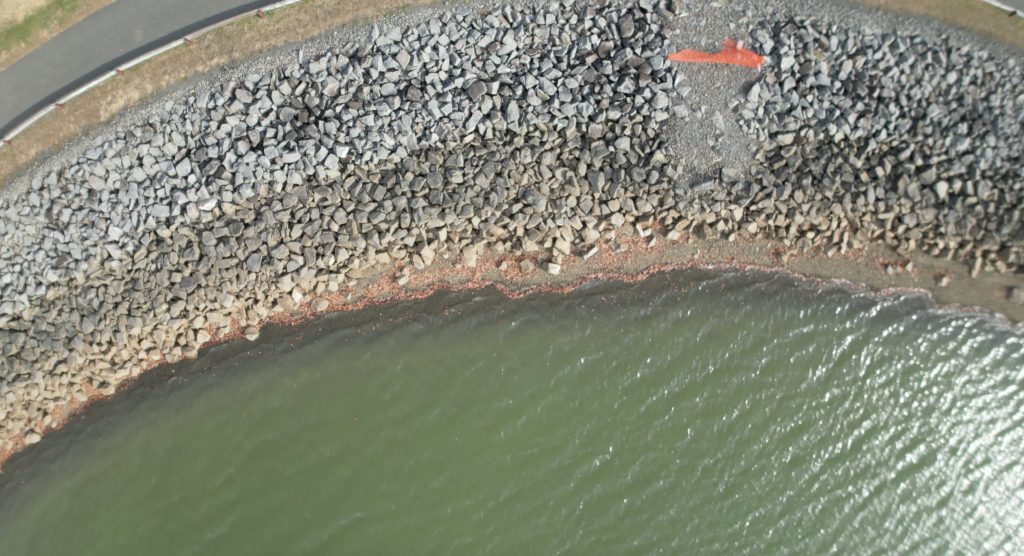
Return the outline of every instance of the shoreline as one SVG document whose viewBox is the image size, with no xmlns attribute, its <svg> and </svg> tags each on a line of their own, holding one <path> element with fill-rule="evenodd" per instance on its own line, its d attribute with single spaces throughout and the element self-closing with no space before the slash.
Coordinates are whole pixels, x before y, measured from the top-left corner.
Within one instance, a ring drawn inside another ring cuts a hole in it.
<svg viewBox="0 0 1024 556">
<path fill-rule="evenodd" d="M 870 65 L 862 52 L 889 44 L 886 33 L 764 10 L 743 15 L 738 23 L 768 59 L 761 71 L 667 65 L 665 52 L 684 41 L 710 41 L 735 15 L 708 11 L 711 22 L 696 39 L 688 38 L 698 20 L 650 0 L 570 10 L 524 0 L 493 10 L 425 8 L 400 15 L 397 27 L 347 28 L 308 52 L 255 59 L 202 83 L 180 89 L 73 146 L 23 180 L 24 189 L 0 199 L 0 387 L 0 447 L 12 452 L 37 441 L 96 399 L 110 395 L 155 367 L 198 357 L 209 346 L 241 337 L 257 339 L 261 327 L 294 325 L 328 313 L 429 296 L 440 290 L 462 291 L 493 287 L 509 296 L 566 291 L 597 281 L 637 281 L 657 272 L 689 268 L 753 269 L 856 284 L 881 293 L 929 290 L 938 304 L 980 307 L 1024 322 L 1024 305 L 1007 302 L 1010 292 L 1024 293 L 1023 191 L 1017 186 L 1024 147 L 1014 129 L 1024 129 L 1023 83 L 1014 58 L 991 64 L 1000 53 L 960 47 L 946 35 L 922 33 Z M 892 77 L 909 92 L 931 78 L 898 61 L 905 56 L 945 60 L 954 67 L 932 92 L 950 106 L 919 94 L 892 102 Z M 874 116 L 888 103 L 900 106 L 887 120 Z M 809 37 L 834 34 L 832 49 Z"/>
<path fill-rule="evenodd" d="M 490 290 L 508 300 L 543 294 L 570 295 L 589 286 L 608 283 L 637 284 L 659 274 L 697 270 L 716 273 L 755 272 L 785 276 L 799 283 L 817 286 L 837 286 L 852 294 L 866 294 L 878 299 L 894 296 L 922 295 L 928 299 L 929 309 L 979 315 L 999 322 L 1024 334 L 1024 306 L 1019 310 L 1000 299 L 997 281 L 1024 287 L 1024 275 L 1000 275 L 971 278 L 962 265 L 955 262 L 930 260 L 918 254 L 906 259 L 926 268 L 939 265 L 943 272 L 962 273 L 961 288 L 994 287 L 990 292 L 990 303 L 964 304 L 947 300 L 947 291 L 956 297 L 958 288 L 939 288 L 933 280 L 922 284 L 921 276 L 889 275 L 880 267 L 879 256 L 901 258 L 889 249 L 875 249 L 873 253 L 850 254 L 842 258 L 813 253 L 796 255 L 785 264 L 777 254 L 786 250 L 782 242 L 741 240 L 737 242 L 696 240 L 673 243 L 660 236 L 656 247 L 647 247 L 647 241 L 633 237 L 619 240 L 627 249 L 616 254 L 603 244 L 600 253 L 587 261 L 579 257 L 566 262 L 563 272 L 556 276 L 537 268 L 525 274 L 515 267 L 520 260 L 537 260 L 536 254 L 518 257 L 482 256 L 475 269 L 444 261 L 411 275 L 406 286 L 399 286 L 394 277 L 401 269 L 391 268 L 372 277 L 374 285 L 326 296 L 329 306 L 317 311 L 310 300 L 292 312 L 275 314 L 259 326 L 260 332 L 275 330 L 288 334 L 305 326 L 327 321 L 336 315 L 352 314 L 378 307 L 389 308 L 405 303 L 425 300 L 437 294 L 456 294 Z M 91 388 L 87 400 L 60 408 L 54 424 L 43 431 L 43 439 L 67 425 L 72 419 L 87 415 L 93 403 L 124 395 L 145 378 L 175 364 L 202 362 L 213 348 L 231 345 L 241 354 L 263 339 L 247 340 L 236 322 L 229 334 L 214 337 L 200 347 L 200 357 L 186 361 L 157 361 L 140 373 L 118 384 L 114 393 L 108 395 Z M 8 461 L 31 446 L 19 437 L 14 448 L 0 451 L 0 474 Z M 856 269 L 874 278 L 869 281 L 857 281 L 849 277 Z M 680 254 L 689 251 L 697 251 L 696 258 L 680 259 Z M 499 269 L 506 262 L 506 271 Z"/>
</svg>

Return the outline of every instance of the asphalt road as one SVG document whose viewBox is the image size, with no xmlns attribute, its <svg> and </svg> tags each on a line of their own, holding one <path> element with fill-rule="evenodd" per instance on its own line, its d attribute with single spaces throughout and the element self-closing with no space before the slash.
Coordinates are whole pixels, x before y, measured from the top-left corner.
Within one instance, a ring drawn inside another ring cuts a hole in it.
<svg viewBox="0 0 1024 556">
<path fill-rule="evenodd" d="M 0 136 L 4 135 L 34 113 L 94 78 L 137 56 L 190 32 L 239 13 L 273 3 L 274 0 L 116 0 L 55 37 L 0 73 Z"/>
</svg>

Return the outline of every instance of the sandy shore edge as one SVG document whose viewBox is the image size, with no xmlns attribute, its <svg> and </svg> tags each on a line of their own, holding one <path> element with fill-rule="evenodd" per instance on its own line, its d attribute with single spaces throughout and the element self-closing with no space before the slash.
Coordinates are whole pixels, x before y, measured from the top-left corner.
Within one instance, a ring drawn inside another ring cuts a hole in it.
<svg viewBox="0 0 1024 556">
<path fill-rule="evenodd" d="M 420 272 L 401 264 L 378 269 L 359 286 L 314 299 L 305 299 L 292 313 L 276 312 L 259 328 L 299 326 L 332 314 L 359 311 L 368 308 L 424 299 L 440 292 L 465 292 L 492 288 L 509 299 L 544 293 L 569 294 L 585 286 L 601 282 L 637 283 L 659 273 L 696 269 L 726 272 L 751 270 L 783 274 L 806 283 L 841 286 L 855 293 L 869 293 L 882 297 L 897 295 L 927 295 L 938 309 L 982 314 L 1024 332 L 1024 306 L 1013 304 L 1007 298 L 1010 288 L 1024 288 L 1024 275 L 985 273 L 972 279 L 969 268 L 959 262 L 939 259 L 918 253 L 900 254 L 886 247 L 874 246 L 842 256 L 829 257 L 820 252 L 794 253 L 779 240 L 745 239 L 736 241 L 683 238 L 676 243 L 654 234 L 646 238 L 632 237 L 618 239 L 618 249 L 602 243 L 597 254 L 585 260 L 581 255 L 563 261 L 562 270 L 556 276 L 543 270 L 544 254 L 482 256 L 471 269 L 452 259 L 439 261 Z M 93 403 L 111 397 L 91 388 L 85 401 L 64 405 L 45 434 L 61 429 L 69 419 L 86 411 Z M 200 359 L 212 347 L 235 341 L 244 341 L 241 329 L 235 325 L 229 334 L 216 336 L 201 347 Z M 22 437 L 12 450 L 0 451 L 0 470 L 11 457 L 30 447 Z M 141 374 L 118 383 L 116 397 L 139 379 Z M 145 374 L 173 362 L 158 361 L 146 367 Z M 524 273 L 521 264 L 525 261 L 534 269 Z M 944 276 L 948 285 L 940 286 Z"/>
</svg>

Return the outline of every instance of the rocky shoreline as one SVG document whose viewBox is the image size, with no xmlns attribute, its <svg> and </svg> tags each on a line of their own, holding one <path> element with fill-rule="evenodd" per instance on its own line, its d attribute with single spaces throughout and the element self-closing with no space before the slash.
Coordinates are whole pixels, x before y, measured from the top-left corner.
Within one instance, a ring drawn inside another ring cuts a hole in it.
<svg viewBox="0 0 1024 556">
<path fill-rule="evenodd" d="M 994 271 L 1017 277 L 1024 252 L 1024 81 L 1018 59 L 938 36 L 894 34 L 781 14 L 771 18 L 750 11 L 735 32 L 769 59 L 762 70 L 721 69 L 727 92 L 710 99 L 714 69 L 670 66 L 664 56 L 685 41 L 678 28 L 684 8 L 656 0 L 630 2 L 475 4 L 447 11 L 434 8 L 405 14 L 391 25 L 370 27 L 368 37 L 221 82 L 197 85 L 140 114 L 137 123 L 99 134 L 86 149 L 27 175 L 25 185 L 0 203 L 0 453 L 37 441 L 73 408 L 116 388 L 156 364 L 192 358 L 215 338 L 258 337 L 261 325 L 328 311 L 382 283 L 393 297 L 449 266 L 468 272 L 500 264 L 504 273 L 559 276 L 573 263 L 689 241 L 773 241 L 782 262 L 810 251 L 843 258 L 883 245 L 908 258 L 919 252 L 967 264 L 975 276 Z"/>
</svg>

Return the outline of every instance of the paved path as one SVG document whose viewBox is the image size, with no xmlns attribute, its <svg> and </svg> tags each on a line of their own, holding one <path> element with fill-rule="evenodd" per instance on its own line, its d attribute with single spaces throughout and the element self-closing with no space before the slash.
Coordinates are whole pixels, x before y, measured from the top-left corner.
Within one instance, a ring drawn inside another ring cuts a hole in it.
<svg viewBox="0 0 1024 556">
<path fill-rule="evenodd" d="M 274 0 L 116 0 L 55 37 L 0 73 L 0 136 L 4 135 L 32 114 L 94 78 L 143 53 L 188 33 L 230 16 L 268 4 Z"/>
</svg>

